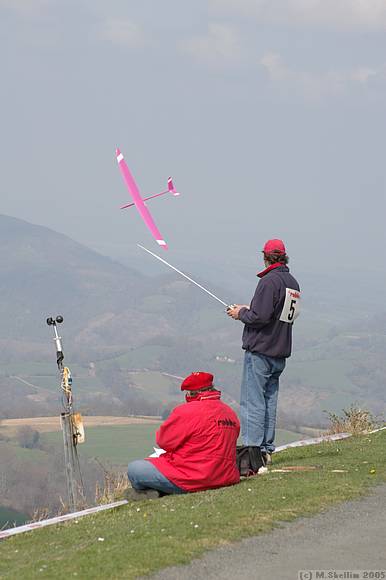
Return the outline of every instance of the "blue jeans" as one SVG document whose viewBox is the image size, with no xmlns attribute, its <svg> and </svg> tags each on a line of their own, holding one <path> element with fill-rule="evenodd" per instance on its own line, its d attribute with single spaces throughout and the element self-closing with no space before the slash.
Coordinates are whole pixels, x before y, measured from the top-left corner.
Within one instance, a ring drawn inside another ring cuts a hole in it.
<svg viewBox="0 0 386 580">
<path fill-rule="evenodd" d="M 128 477 L 134 489 L 139 490 L 154 489 L 167 494 L 179 494 L 186 493 L 186 491 L 176 486 L 163 475 L 150 461 L 144 460 L 136 460 L 128 464 Z"/>
<path fill-rule="evenodd" d="M 270 357 L 260 354 L 247 351 L 245 353 L 240 402 L 241 412 L 241 436 L 244 445 L 253 446 L 259 446 L 263 452 L 272 453 L 275 449 L 274 443 L 279 382 L 279 378 L 285 367 L 286 359 Z"/>
</svg>

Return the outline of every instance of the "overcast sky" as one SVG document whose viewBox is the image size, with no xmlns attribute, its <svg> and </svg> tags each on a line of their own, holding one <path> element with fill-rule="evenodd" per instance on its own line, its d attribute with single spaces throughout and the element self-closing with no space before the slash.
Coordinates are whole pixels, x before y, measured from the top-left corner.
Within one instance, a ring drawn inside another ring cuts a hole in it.
<svg viewBox="0 0 386 580">
<path fill-rule="evenodd" d="M 118 206 L 129 201 L 115 161 L 115 147 L 120 146 L 143 194 L 162 190 L 170 174 L 183 194 L 180 198 L 158 198 L 148 205 L 170 248 L 168 257 L 182 265 L 187 260 L 223 262 L 231 274 L 232 261 L 254 264 L 256 252 L 268 237 L 283 237 L 294 265 L 315 270 L 329 266 L 384 269 L 386 146 L 386 0 L 164 0 L 111 0 L 0 0 L 1 106 L 0 110 L 1 198 L 0 212 L 51 227 L 112 256 L 137 259 L 136 241 L 159 251 L 133 208 L 121 213 Z"/>
</svg>

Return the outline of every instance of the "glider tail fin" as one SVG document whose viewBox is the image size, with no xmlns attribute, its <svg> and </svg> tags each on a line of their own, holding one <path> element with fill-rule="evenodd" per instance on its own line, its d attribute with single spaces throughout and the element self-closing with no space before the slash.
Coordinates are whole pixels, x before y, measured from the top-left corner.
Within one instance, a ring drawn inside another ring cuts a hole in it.
<svg viewBox="0 0 386 580">
<path fill-rule="evenodd" d="M 168 191 L 173 194 L 172 195 L 176 196 L 180 195 L 180 191 L 179 193 L 175 188 L 171 177 L 169 177 L 168 180 Z"/>
</svg>

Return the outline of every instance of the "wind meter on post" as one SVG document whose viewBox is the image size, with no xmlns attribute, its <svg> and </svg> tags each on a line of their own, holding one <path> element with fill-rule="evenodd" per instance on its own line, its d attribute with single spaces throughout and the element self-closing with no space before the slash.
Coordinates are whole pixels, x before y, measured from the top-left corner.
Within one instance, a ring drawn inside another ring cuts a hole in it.
<svg viewBox="0 0 386 580">
<path fill-rule="evenodd" d="M 46 322 L 48 326 L 53 326 L 54 332 L 54 339 L 56 344 L 57 360 L 57 365 L 60 371 L 63 367 L 63 362 L 64 356 L 61 342 L 61 338 L 58 334 L 57 329 L 57 324 L 60 324 L 64 321 L 63 316 L 59 315 L 55 318 L 51 317 L 47 318 Z"/>
</svg>

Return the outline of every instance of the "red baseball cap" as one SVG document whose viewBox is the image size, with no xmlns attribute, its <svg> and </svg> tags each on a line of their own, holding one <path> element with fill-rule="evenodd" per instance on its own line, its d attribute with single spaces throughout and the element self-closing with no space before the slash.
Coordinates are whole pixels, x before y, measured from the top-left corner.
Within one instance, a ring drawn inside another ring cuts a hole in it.
<svg viewBox="0 0 386 580">
<path fill-rule="evenodd" d="M 286 249 L 284 244 L 282 240 L 278 239 L 271 239 L 266 242 L 264 246 L 263 251 L 265 254 L 270 254 L 274 253 L 279 254 L 286 254 Z"/>
<path fill-rule="evenodd" d="M 181 385 L 181 391 L 187 390 L 192 391 L 199 390 L 206 387 L 212 387 L 213 383 L 214 376 L 212 374 L 205 372 L 192 372 L 189 376 L 185 378 Z"/>
</svg>

